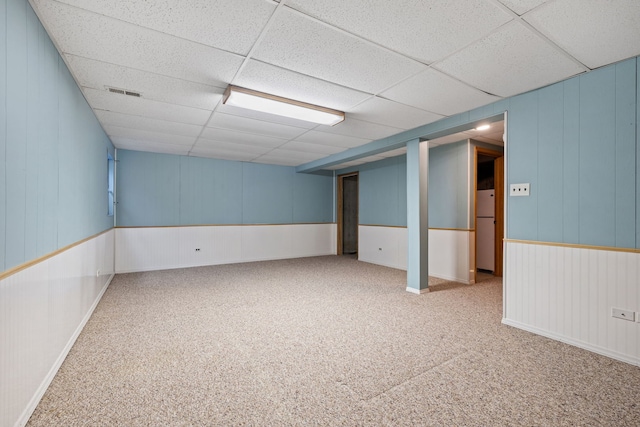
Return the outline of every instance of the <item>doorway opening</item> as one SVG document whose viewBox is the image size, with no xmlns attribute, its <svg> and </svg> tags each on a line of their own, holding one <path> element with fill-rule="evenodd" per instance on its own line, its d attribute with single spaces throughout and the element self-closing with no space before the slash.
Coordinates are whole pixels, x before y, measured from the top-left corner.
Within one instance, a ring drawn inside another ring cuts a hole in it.
<svg viewBox="0 0 640 427">
<path fill-rule="evenodd" d="M 357 255 L 358 251 L 358 229 L 359 215 L 358 176 L 358 172 L 338 176 L 337 207 L 337 255 L 347 255 L 345 254 Z"/>
<path fill-rule="evenodd" d="M 504 231 L 504 156 L 502 152 L 476 147 L 475 152 L 475 211 L 474 215 L 475 223 L 475 282 L 481 281 L 491 276 L 502 277 L 503 265 L 503 248 L 502 243 Z"/>
</svg>

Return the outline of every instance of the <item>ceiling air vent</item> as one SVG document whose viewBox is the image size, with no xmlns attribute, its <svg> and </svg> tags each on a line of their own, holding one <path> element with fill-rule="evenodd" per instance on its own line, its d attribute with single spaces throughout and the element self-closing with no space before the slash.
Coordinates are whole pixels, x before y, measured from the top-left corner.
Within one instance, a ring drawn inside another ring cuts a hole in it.
<svg viewBox="0 0 640 427">
<path fill-rule="evenodd" d="M 136 97 L 141 97 L 141 94 L 137 92 L 122 89 L 110 87 L 106 87 L 109 92 Z"/>
</svg>

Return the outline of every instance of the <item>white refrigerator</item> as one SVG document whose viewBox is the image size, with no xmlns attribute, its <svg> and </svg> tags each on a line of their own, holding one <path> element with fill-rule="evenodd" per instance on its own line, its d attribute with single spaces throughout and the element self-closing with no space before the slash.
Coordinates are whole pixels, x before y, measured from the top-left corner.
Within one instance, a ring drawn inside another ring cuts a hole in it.
<svg viewBox="0 0 640 427">
<path fill-rule="evenodd" d="M 488 270 L 493 272 L 495 268 L 495 190 L 477 190 L 476 235 L 476 248 L 477 252 L 476 257 L 476 269 Z"/>
</svg>

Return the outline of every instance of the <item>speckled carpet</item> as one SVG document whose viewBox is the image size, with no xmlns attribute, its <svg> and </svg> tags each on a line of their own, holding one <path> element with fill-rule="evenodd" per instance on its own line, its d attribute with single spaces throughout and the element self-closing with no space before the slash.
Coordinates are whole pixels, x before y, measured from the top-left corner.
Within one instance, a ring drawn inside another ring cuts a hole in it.
<svg viewBox="0 0 640 427">
<path fill-rule="evenodd" d="M 296 425 L 559 426 L 640 426 L 640 368 L 500 324 L 503 290 L 499 277 L 470 286 L 434 280 L 429 293 L 417 296 L 406 292 L 406 272 L 356 261 L 352 258 L 333 256 L 117 275 L 29 421 L 29 426 L 216 426 L 245 425 L 268 426 Z"/>
</svg>

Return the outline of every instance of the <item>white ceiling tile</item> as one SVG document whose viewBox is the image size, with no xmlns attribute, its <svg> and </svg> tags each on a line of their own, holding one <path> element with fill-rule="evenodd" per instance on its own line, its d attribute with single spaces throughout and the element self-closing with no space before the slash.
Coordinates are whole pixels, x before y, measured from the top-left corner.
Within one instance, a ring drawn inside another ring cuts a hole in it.
<svg viewBox="0 0 640 427">
<path fill-rule="evenodd" d="M 274 148 L 285 143 L 286 139 L 275 138 L 266 136 L 229 130 L 227 129 L 209 128 L 205 128 L 201 136 L 203 138 L 217 141 L 251 145 L 255 145 Z"/>
<path fill-rule="evenodd" d="M 522 15 L 525 13 L 546 2 L 548 0 L 497 0 L 499 1 L 517 14 Z"/>
<path fill-rule="evenodd" d="M 429 111 L 437 114 L 448 115 L 464 112 L 483 105 L 499 100 L 500 98 L 490 95 L 466 85 L 433 69 L 429 69 L 397 85 L 382 93 L 381 96 L 407 105 Z"/>
<path fill-rule="evenodd" d="M 224 160 L 237 161 L 249 161 L 253 160 L 256 156 L 256 154 L 250 153 L 231 150 L 200 148 L 196 147 L 188 153 L 190 156 L 199 157 L 212 158 Z"/>
<path fill-rule="evenodd" d="M 262 120 L 258 120 L 221 113 L 216 111 L 207 126 L 212 127 L 231 130 L 264 135 L 288 140 L 297 137 L 308 130 L 297 127 L 289 126 L 277 123 L 273 123 Z"/>
<path fill-rule="evenodd" d="M 111 139 L 115 147 L 119 149 L 160 153 L 180 155 L 187 155 L 191 146 L 176 145 L 157 143 L 153 143 L 125 138 L 115 137 Z"/>
<path fill-rule="evenodd" d="M 263 92 L 303 102 L 343 111 L 348 110 L 372 95 L 365 93 L 282 68 L 251 59 L 234 81 L 236 85 Z"/>
<path fill-rule="evenodd" d="M 207 150 L 211 151 L 214 150 L 224 150 L 230 152 L 235 152 L 251 154 L 255 157 L 259 155 L 264 154 L 272 150 L 272 147 L 255 145 L 251 145 L 211 140 L 204 138 L 199 138 L 192 150 L 192 152 L 196 149 L 200 151 Z"/>
<path fill-rule="evenodd" d="M 288 150 L 280 148 L 277 148 L 260 157 L 280 158 L 285 159 L 290 159 L 299 161 L 299 163 L 311 161 L 326 157 L 326 155 L 319 153 L 315 153 L 305 152 L 294 150 Z"/>
<path fill-rule="evenodd" d="M 162 132 L 170 134 L 197 137 L 202 130 L 202 126 L 173 122 L 145 117 L 123 114 L 110 111 L 96 110 L 95 112 L 97 117 L 104 127 L 110 125 L 149 131 Z"/>
<path fill-rule="evenodd" d="M 371 98 L 349 111 L 349 117 L 360 120 L 408 130 L 436 121 L 445 116 L 426 111 L 376 96 Z"/>
<path fill-rule="evenodd" d="M 640 54 L 640 0 L 619 0 L 613 1 L 595 0 L 591 1 L 577 0 L 559 0 L 550 2 L 526 15 L 524 19 L 572 55 L 592 69 L 638 55 Z"/>
<path fill-rule="evenodd" d="M 47 30 L 63 52 L 137 69 L 220 87 L 225 87 L 238 70 L 243 60 L 241 56 L 128 23 L 54 1 L 35 0 L 35 4 L 46 25 Z"/>
<path fill-rule="evenodd" d="M 344 121 L 333 126 L 319 125 L 315 130 L 328 133 L 333 133 L 341 135 L 350 136 L 366 139 L 375 140 L 390 136 L 401 132 L 403 129 L 383 125 L 359 120 L 352 118 L 349 113 Z"/>
<path fill-rule="evenodd" d="M 297 138 L 296 141 L 323 145 L 327 145 L 346 148 L 350 148 L 366 144 L 366 143 L 371 142 L 371 140 L 322 132 L 312 130 Z"/>
<path fill-rule="evenodd" d="M 224 89 L 147 72 L 112 64 L 92 60 L 72 55 L 65 55 L 69 66 L 81 86 L 105 91 L 105 87 L 112 87 L 141 93 L 143 98 L 174 104 L 204 109 L 213 110 L 221 99 Z"/>
<path fill-rule="evenodd" d="M 494 4 L 485 0 L 445 1 L 426 1 L 402 0 L 398 1 L 378 0 L 369 0 L 365 2 L 350 2 L 342 0 L 289 0 L 286 4 L 291 7 L 395 51 L 427 63 L 443 58 L 488 33 L 511 19 L 510 15 Z"/>
<path fill-rule="evenodd" d="M 251 161 L 254 163 L 258 163 L 274 165 L 294 167 L 304 163 L 296 159 L 287 159 L 275 156 L 261 156 Z"/>
<path fill-rule="evenodd" d="M 296 141 L 291 141 L 281 146 L 280 148 L 293 151 L 298 151 L 321 154 L 328 155 L 337 153 L 345 150 L 345 148 L 326 145 L 315 144 Z"/>
<path fill-rule="evenodd" d="M 106 110 L 126 114 L 142 116 L 157 119 L 205 126 L 204 125 L 211 115 L 210 111 L 164 103 L 146 99 L 111 93 L 107 91 L 99 91 L 94 89 L 86 88 L 83 91 L 91 107 L 98 110 Z"/>
<path fill-rule="evenodd" d="M 242 117 L 268 122 L 280 124 L 288 126 L 301 128 L 304 129 L 311 129 L 319 125 L 309 122 L 272 114 L 237 107 L 224 104 L 219 104 L 216 110 L 216 112 Z"/>
<path fill-rule="evenodd" d="M 458 79 L 487 92 L 506 97 L 521 93 L 559 81 L 584 71 L 584 69 L 519 22 L 514 22 L 504 26 L 498 31 L 440 62 L 434 67 Z"/>
<path fill-rule="evenodd" d="M 185 145 L 191 147 L 197 138 L 170 134 L 166 133 L 120 127 L 116 126 L 108 125 L 103 128 L 110 138 L 113 137 L 131 139 L 153 143 L 158 143 L 176 145 Z"/>
<path fill-rule="evenodd" d="M 280 8 L 269 29 L 254 53 L 256 59 L 301 73 L 366 92 L 376 93 L 397 82 L 422 70 L 424 65 L 333 28 L 286 8 Z"/>
<path fill-rule="evenodd" d="M 241 54 L 247 54 L 257 39 L 276 7 L 273 2 L 258 0 L 213 1 L 209 0 L 157 0 L 152 2 L 142 1 L 100 0 L 59 0 L 62 2 L 138 25 L 221 49 Z"/>
</svg>

